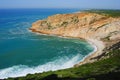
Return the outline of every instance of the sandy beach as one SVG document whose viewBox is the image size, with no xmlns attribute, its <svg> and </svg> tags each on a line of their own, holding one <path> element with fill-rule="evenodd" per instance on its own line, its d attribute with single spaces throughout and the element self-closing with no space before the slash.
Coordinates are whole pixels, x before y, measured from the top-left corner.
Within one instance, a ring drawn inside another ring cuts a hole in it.
<svg viewBox="0 0 120 80">
<path fill-rule="evenodd" d="M 83 61 L 82 59 L 80 63 L 75 65 L 75 66 L 79 66 L 83 64 L 90 63 L 96 61 L 94 59 L 92 60 L 90 59 L 96 57 L 102 54 L 102 52 L 105 47 L 105 46 L 104 42 L 96 39 L 87 39 L 85 40 L 89 42 L 88 43 L 92 45 L 94 47 L 94 51 L 90 53 L 83 58 Z"/>
</svg>

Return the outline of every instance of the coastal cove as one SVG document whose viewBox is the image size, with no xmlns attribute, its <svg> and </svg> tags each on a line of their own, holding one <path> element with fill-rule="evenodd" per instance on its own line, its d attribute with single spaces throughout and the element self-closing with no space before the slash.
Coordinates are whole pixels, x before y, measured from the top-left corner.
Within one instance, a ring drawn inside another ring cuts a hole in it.
<svg viewBox="0 0 120 80">
<path fill-rule="evenodd" d="M 47 35 L 35 34 L 31 32 L 28 30 L 31 26 L 31 24 L 37 20 L 46 18 L 47 17 L 54 14 L 61 13 L 62 13 L 62 11 L 57 10 L 42 10 L 27 10 L 29 11 L 21 10 L 16 10 L 12 9 L 14 10 L 2 10 L 0 16 L 0 32 L 1 30 L 0 37 L 0 43 L 1 47 L 0 52 L 0 79 L 2 79 L 10 77 L 17 77 L 24 76 L 28 74 L 40 73 L 45 71 L 51 71 L 69 68 L 74 66 L 74 65 L 79 63 L 84 57 L 94 50 L 94 47 L 90 44 L 84 40 L 77 38 L 60 37 L 51 35 Z M 66 10 L 68 12 L 64 12 L 65 10 L 63 10 L 63 14 L 64 13 L 68 13 L 75 12 L 78 10 L 73 10 Z M 9 13 L 12 13 L 12 16 L 8 16 Z M 46 11 L 48 11 L 48 12 L 47 15 L 46 13 L 45 15 Z M 26 13 L 20 14 L 23 12 L 25 12 Z M 51 12 L 48 15 L 49 11 Z"/>
<path fill-rule="evenodd" d="M 120 80 L 120 0 L 75 0 L 77 1 L 71 0 L 53 0 L 55 1 L 47 0 L 1 0 L 0 3 L 0 80 Z"/>
<path fill-rule="evenodd" d="M 89 62 L 92 57 L 95 57 L 100 55 L 102 54 L 100 54 L 105 47 L 105 44 L 101 41 L 94 39 L 83 39 L 78 37 L 70 36 L 54 35 L 54 34 L 43 33 L 38 31 L 38 32 L 33 30 L 32 31 L 30 27 L 30 31 L 31 31 L 36 34 L 40 35 L 54 36 L 57 37 L 71 39 L 76 39 L 82 41 L 80 40 L 85 41 L 87 41 L 85 42 L 91 45 L 92 48 L 93 46 L 93 51 L 88 54 L 87 55 L 83 57 L 84 58 L 80 60 L 79 63 L 73 64 L 75 65 L 71 67 L 76 67 L 86 63 L 91 63 Z M 38 33 L 36 33 L 36 32 L 37 32 Z"/>
<path fill-rule="evenodd" d="M 46 15 L 46 10 L 28 10 L 26 13 L 23 9 L 19 12 L 25 12 L 25 14 L 20 15 L 18 11 L 14 13 L 18 15 L 8 16 L 4 16 L 7 14 L 0 14 L 3 15 L 0 19 L 1 19 L 0 30 L 1 31 L 0 36 L 1 53 L 0 54 L 0 79 L 6 79 L 10 80 L 19 79 L 23 80 L 30 79 L 34 79 L 39 80 L 37 79 L 45 80 L 50 78 L 51 79 L 55 78 L 56 80 L 67 79 L 73 79 L 77 80 L 82 79 L 90 79 L 94 76 L 94 79 L 99 79 L 101 80 L 101 75 L 108 75 L 113 78 L 114 80 L 114 76 L 117 77 L 118 77 L 120 67 L 119 63 L 120 59 L 119 57 L 120 37 L 120 19 L 118 13 L 120 12 L 118 11 L 113 12 L 112 10 L 100 10 L 96 11 L 92 10 L 85 11 L 74 13 L 71 10 L 63 14 L 65 10 L 61 11 L 60 10 L 60 14 L 59 14 L 59 10 L 55 9 L 51 10 L 50 8 L 47 13 Z M 103 76 L 108 80 L 107 76 Z M 50 10 L 50 14 L 48 14 L 49 12 Z M 37 14 L 35 13 L 38 12 Z"/>
<path fill-rule="evenodd" d="M 80 65 L 97 61 L 99 56 L 103 57 L 105 57 L 100 55 L 105 55 L 106 52 L 104 52 L 107 47 L 109 48 L 109 47 L 118 42 L 119 42 L 120 36 L 120 21 L 119 14 L 117 14 L 115 13 L 117 12 L 119 13 L 119 11 L 113 12 L 112 10 L 88 10 L 84 11 L 70 14 L 58 14 L 51 16 L 43 20 L 39 20 L 33 23 L 31 28 L 29 29 L 32 31 L 38 33 L 62 36 L 65 37 L 69 37 L 80 38 L 84 39 L 89 42 L 92 42 L 92 44 L 95 44 L 97 48 L 97 52 L 96 49 L 94 53 L 89 55 L 83 59 L 83 61 L 76 65 L 74 66 L 78 66 Z"/>
</svg>

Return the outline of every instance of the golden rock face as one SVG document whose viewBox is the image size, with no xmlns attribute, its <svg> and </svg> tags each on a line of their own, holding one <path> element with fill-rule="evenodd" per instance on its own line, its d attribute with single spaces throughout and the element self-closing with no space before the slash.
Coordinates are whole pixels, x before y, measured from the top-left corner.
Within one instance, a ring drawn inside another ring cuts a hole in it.
<svg viewBox="0 0 120 80">
<path fill-rule="evenodd" d="M 120 38 L 119 35 L 120 37 L 120 18 L 114 18 L 103 15 L 98 14 L 94 13 L 80 12 L 82 13 L 66 14 L 59 14 L 51 16 L 44 20 L 40 20 L 34 23 L 33 24 L 31 28 L 32 31 L 42 33 L 48 34 L 52 34 L 64 36 L 78 37 L 81 38 L 95 38 L 99 39 L 109 37 L 111 39 L 113 39 Z"/>
</svg>

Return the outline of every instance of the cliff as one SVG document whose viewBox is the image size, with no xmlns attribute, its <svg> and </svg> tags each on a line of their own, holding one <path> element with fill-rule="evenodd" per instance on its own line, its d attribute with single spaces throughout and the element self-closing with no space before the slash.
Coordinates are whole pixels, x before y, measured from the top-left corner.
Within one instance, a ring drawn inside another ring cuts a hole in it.
<svg viewBox="0 0 120 80">
<path fill-rule="evenodd" d="M 83 38 L 92 38 L 99 39 L 108 37 L 109 39 L 113 40 L 118 37 L 119 37 L 120 31 L 120 18 L 114 18 L 103 15 L 101 15 L 94 13 L 77 13 L 73 14 L 59 14 L 52 16 L 51 16 L 44 20 L 40 20 L 34 23 L 33 24 L 31 30 L 34 31 L 47 34 L 52 34 L 64 36 L 78 37 Z"/>
<path fill-rule="evenodd" d="M 40 73 L 33 74 L 29 74 L 26 76 L 25 77 L 9 78 L 6 80 L 120 80 L 120 36 L 120 11 L 106 11 L 101 10 L 103 11 L 90 11 L 78 13 L 70 14 L 59 14 L 51 16 L 44 20 L 40 20 L 36 22 L 35 21 L 30 29 L 30 30 L 36 33 L 49 34 L 68 37 L 73 37 L 82 38 L 91 42 L 96 45 L 97 49 L 97 51 L 92 54 L 91 54 L 84 59 L 83 61 L 76 65 L 74 65 L 78 67 L 74 67 L 67 69 L 55 71 L 51 71 Z M 89 63 L 92 62 L 94 63 Z"/>
<path fill-rule="evenodd" d="M 87 40 L 91 42 L 96 45 L 97 49 L 97 51 L 93 54 L 92 54 L 87 57 L 86 57 L 84 61 L 79 63 L 77 66 L 83 64 L 93 62 L 99 59 L 95 57 L 98 57 L 104 54 L 102 53 L 108 52 L 104 50 L 106 50 L 112 45 L 120 41 L 120 17 L 117 17 L 117 18 L 109 16 L 105 14 L 101 14 L 88 12 L 79 12 L 81 13 L 67 14 L 59 14 L 51 16 L 44 20 L 40 20 L 36 22 L 33 23 L 31 28 L 29 29 L 32 30 L 34 32 L 36 32 L 44 34 L 51 34 L 61 36 L 69 37 L 73 37 L 82 38 Z M 103 58 L 102 56 L 101 58 Z"/>
</svg>

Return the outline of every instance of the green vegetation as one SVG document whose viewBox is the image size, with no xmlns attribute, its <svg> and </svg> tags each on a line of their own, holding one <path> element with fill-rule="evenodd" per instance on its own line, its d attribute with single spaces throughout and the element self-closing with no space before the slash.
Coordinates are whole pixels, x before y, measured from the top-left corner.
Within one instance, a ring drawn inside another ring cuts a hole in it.
<svg viewBox="0 0 120 80">
<path fill-rule="evenodd" d="M 78 17 L 76 16 L 75 16 L 71 18 L 73 20 L 70 22 L 78 23 L 79 21 Z"/>
<path fill-rule="evenodd" d="M 88 12 L 101 14 L 113 17 L 120 17 L 120 10 L 86 10 L 83 12 Z"/>
<path fill-rule="evenodd" d="M 110 40 L 110 36 L 108 36 L 104 38 L 101 39 L 104 41 L 109 41 Z"/>
<path fill-rule="evenodd" d="M 68 24 L 68 22 L 64 22 L 60 25 L 66 27 Z"/>
<path fill-rule="evenodd" d="M 100 28 L 104 27 L 104 26 L 108 24 L 102 24 L 102 25 L 96 28 L 95 31 L 96 31 Z"/>
<path fill-rule="evenodd" d="M 53 27 L 50 25 L 48 25 L 48 29 L 51 29 Z"/>
<path fill-rule="evenodd" d="M 10 78 L 7 80 L 120 80 L 120 75 L 119 77 L 120 71 L 120 51 L 119 49 L 115 49 L 105 55 L 103 56 L 109 56 L 109 58 L 105 59 L 103 59 L 99 61 L 93 63 L 89 63 L 78 67 L 72 68 L 61 70 L 55 71 L 51 71 L 42 73 L 30 74 L 25 77 L 15 78 Z"/>
</svg>

